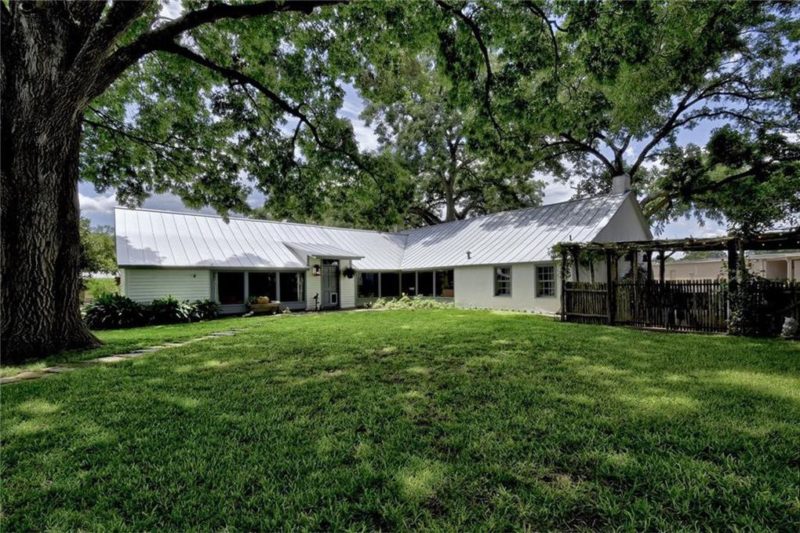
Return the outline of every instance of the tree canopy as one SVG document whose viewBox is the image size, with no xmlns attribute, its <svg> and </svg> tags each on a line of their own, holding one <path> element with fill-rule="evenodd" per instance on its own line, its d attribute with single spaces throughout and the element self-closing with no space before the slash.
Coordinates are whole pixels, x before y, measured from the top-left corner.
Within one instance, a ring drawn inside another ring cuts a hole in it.
<svg viewBox="0 0 800 533">
<path fill-rule="evenodd" d="M 151 192 L 175 192 L 190 206 L 210 205 L 221 211 L 248 211 L 247 194 L 260 190 L 267 200 L 260 212 L 268 216 L 384 228 L 399 224 L 424 224 L 539 203 L 542 184 L 533 178 L 535 169 L 575 183 L 578 196 L 608 191 L 612 176 L 628 173 L 647 213 L 656 223 L 692 213 L 754 230 L 793 217 L 800 209 L 797 132 L 800 127 L 797 6 L 785 3 L 725 2 L 710 3 L 640 2 L 570 3 L 421 0 L 410 2 L 359 2 L 313 13 L 226 20 L 189 29 L 178 39 L 153 45 L 153 51 L 131 66 L 87 110 L 81 175 L 102 189 L 116 187 L 121 202 L 138 204 Z M 379 153 L 360 152 L 351 123 L 340 116 L 348 83 L 353 83 L 367 103 L 364 118 L 377 128 Z M 753 199 L 753 209 L 741 210 L 741 195 Z M 144 30 L 137 22 L 128 32 L 127 41 Z"/>
</svg>

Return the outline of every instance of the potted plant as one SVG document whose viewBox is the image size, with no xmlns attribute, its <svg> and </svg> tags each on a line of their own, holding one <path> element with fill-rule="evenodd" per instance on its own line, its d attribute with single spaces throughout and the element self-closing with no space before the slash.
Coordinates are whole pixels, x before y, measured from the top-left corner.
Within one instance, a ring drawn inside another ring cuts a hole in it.
<svg viewBox="0 0 800 533">
<path fill-rule="evenodd" d="M 343 275 L 349 279 L 353 278 L 355 274 L 355 270 L 351 267 L 347 267 L 342 271 Z"/>
<path fill-rule="evenodd" d="M 257 314 L 262 313 L 273 314 L 278 312 L 280 308 L 280 302 L 275 301 L 271 301 L 269 297 L 265 296 L 251 296 L 248 301 L 248 306 L 251 312 Z"/>
</svg>

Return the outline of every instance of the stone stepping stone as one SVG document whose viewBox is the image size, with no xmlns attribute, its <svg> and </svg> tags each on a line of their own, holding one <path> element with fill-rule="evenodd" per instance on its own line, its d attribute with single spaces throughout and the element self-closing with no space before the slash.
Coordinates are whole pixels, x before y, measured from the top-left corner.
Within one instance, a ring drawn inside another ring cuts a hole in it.
<svg viewBox="0 0 800 533">
<path fill-rule="evenodd" d="M 45 373 L 38 371 L 30 371 L 24 372 L 18 374 L 14 376 L 17 380 L 26 380 L 37 379 L 43 376 Z"/>
<path fill-rule="evenodd" d="M 44 369 L 43 371 L 47 373 L 56 373 L 54 374 L 70 372 L 75 370 L 77 369 L 73 367 L 61 366 L 56 366 L 54 367 L 49 367 Z"/>
<path fill-rule="evenodd" d="M 10 376 L 8 377 L 4 377 L 0 378 L 0 385 L 5 384 L 9 384 L 17 382 L 22 380 L 19 379 L 15 376 Z"/>
<path fill-rule="evenodd" d="M 93 360 L 94 362 L 106 364 L 107 363 L 114 363 L 126 360 L 128 358 L 115 355 L 104 357 L 98 358 Z"/>
</svg>

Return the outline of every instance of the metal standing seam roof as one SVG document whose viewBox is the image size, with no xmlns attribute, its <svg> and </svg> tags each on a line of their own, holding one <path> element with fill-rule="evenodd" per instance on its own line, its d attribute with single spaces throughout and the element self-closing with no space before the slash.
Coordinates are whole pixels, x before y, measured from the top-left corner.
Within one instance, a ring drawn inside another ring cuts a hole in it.
<svg viewBox="0 0 800 533">
<path fill-rule="evenodd" d="M 301 269 L 307 267 L 306 256 L 352 258 L 356 270 L 410 270 L 475 265 L 520 263 L 551 260 L 551 247 L 559 242 L 590 242 L 605 227 L 628 196 L 624 194 L 589 198 L 494 214 L 394 233 L 230 217 L 228 224 L 219 216 L 138 209 L 116 208 L 115 213 L 117 260 L 120 267 L 196 267 L 260 269 Z"/>
</svg>

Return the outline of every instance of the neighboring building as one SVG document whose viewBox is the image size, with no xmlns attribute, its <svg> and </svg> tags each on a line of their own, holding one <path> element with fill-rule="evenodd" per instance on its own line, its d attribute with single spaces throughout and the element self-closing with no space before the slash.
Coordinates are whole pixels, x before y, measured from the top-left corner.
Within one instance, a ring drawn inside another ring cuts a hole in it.
<svg viewBox="0 0 800 533">
<path fill-rule="evenodd" d="M 651 239 L 651 234 L 634 196 L 627 192 L 495 214 L 392 233 L 240 218 L 232 218 L 227 223 L 220 217 L 204 215 L 118 208 L 115 212 L 117 254 L 123 294 L 143 303 L 168 295 L 187 300 L 212 299 L 220 303 L 225 313 L 244 313 L 248 296 L 268 296 L 295 310 L 349 308 L 364 305 L 378 297 L 396 297 L 403 293 L 453 300 L 457 306 L 525 310 L 554 313 L 560 309 L 560 284 L 557 266 L 550 252 L 558 242 L 604 242 Z M 596 276 L 604 276 L 604 267 L 597 267 Z"/>
<path fill-rule="evenodd" d="M 772 280 L 800 280 L 800 252 L 795 251 L 772 253 L 755 253 L 747 256 L 747 264 L 749 272 L 756 276 Z M 678 260 L 667 264 L 665 279 L 670 280 L 713 279 L 722 279 L 727 277 L 727 267 L 725 257 L 699 260 Z"/>
</svg>

